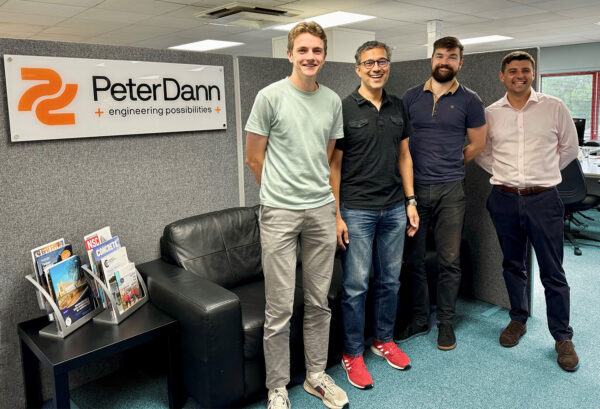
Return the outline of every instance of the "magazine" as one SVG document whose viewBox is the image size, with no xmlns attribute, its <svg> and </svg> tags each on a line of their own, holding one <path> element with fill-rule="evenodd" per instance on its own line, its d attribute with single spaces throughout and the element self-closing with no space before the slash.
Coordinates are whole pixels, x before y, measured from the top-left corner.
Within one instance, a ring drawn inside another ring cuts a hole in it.
<svg viewBox="0 0 600 409">
<path fill-rule="evenodd" d="M 31 254 L 32 258 L 34 277 L 50 295 L 49 288 L 45 279 L 46 287 L 40 278 L 45 274 L 42 270 L 38 270 L 36 260 L 36 258 L 53 250 L 64 245 L 64 237 L 59 239 L 51 242 L 41 246 L 35 248 L 31 250 Z M 47 303 L 44 298 L 40 293 L 36 291 L 37 296 L 39 305 L 41 309 L 45 309 L 48 311 L 52 311 L 50 307 L 46 305 Z"/>
<path fill-rule="evenodd" d="M 40 280 L 43 287 L 47 290 L 50 295 L 54 298 L 52 288 L 49 284 L 45 272 L 47 267 L 69 258 L 72 256 L 72 245 L 68 244 L 57 248 L 45 254 L 40 255 L 36 259 L 36 264 L 38 271 L 43 272 L 40 276 Z"/>
<path fill-rule="evenodd" d="M 105 283 L 107 284 L 116 303 L 120 314 L 125 310 L 123 308 L 120 292 L 114 272 L 123 267 L 129 263 L 128 256 L 127 257 L 126 247 L 122 247 L 101 258 L 101 269 L 103 273 Z"/>
<path fill-rule="evenodd" d="M 106 226 L 106 227 L 84 236 L 84 240 L 89 261 L 90 268 L 93 272 L 97 272 L 94 269 L 94 261 L 92 252 L 93 248 L 102 243 L 112 238 L 110 226 Z"/>
<path fill-rule="evenodd" d="M 112 237 L 110 226 L 106 226 L 85 236 L 84 235 L 84 240 L 88 257 L 90 269 L 95 274 L 100 277 L 98 272 L 97 267 L 94 262 L 93 255 L 92 251 L 94 247 L 108 240 Z M 94 282 L 93 287 L 94 295 L 101 300 L 103 306 L 106 307 L 108 306 L 103 294 L 102 289 L 98 284 Z"/>
<path fill-rule="evenodd" d="M 117 250 L 121 247 L 119 238 L 120 237 L 116 236 L 96 246 L 92 249 L 94 266 L 96 266 L 96 271 L 101 271 L 99 270 L 101 259 L 109 255 Z"/>
<path fill-rule="evenodd" d="M 56 301 L 65 321 L 67 328 L 92 311 L 93 307 L 91 290 L 81 268 L 80 258 L 76 255 L 67 259 L 46 267 L 46 273 L 50 282 L 52 283 L 52 287 Z"/>
<path fill-rule="evenodd" d="M 123 311 L 125 311 L 137 302 L 141 297 L 136 268 L 134 263 L 131 262 L 126 265 L 116 270 L 114 274 L 119 290 L 121 297 Z"/>
</svg>

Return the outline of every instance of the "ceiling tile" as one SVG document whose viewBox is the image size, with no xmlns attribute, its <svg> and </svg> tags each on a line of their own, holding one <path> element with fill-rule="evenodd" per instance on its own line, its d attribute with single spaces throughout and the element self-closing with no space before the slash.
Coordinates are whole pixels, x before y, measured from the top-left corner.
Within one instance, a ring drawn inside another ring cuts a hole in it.
<svg viewBox="0 0 600 409">
<path fill-rule="evenodd" d="M 33 14 L 15 13 L 8 12 L 4 12 L 0 11 L 0 23 L 27 24 L 39 25 L 46 26 L 50 26 L 58 23 L 66 19 L 65 17 L 59 16 L 53 16 Z"/>
<path fill-rule="evenodd" d="M 56 4 L 51 4 L 34 1 L 25 1 L 9 0 L 0 6 L 0 12 L 20 13 L 27 14 L 42 15 L 55 16 L 70 17 L 78 14 L 86 10 L 86 7 L 72 6 L 68 6 Z"/>
<path fill-rule="evenodd" d="M 103 9 L 94 8 L 83 12 L 78 15 L 79 17 L 91 20 L 103 21 L 110 22 L 131 23 L 135 23 L 152 17 L 152 15 L 140 13 L 136 13 L 120 11 L 116 11 Z"/>
<path fill-rule="evenodd" d="M 545 10 L 533 7 L 525 6 L 514 6 L 495 10 L 483 11 L 479 11 L 473 14 L 480 17 L 491 19 L 497 19 L 516 18 L 529 15 L 541 14 L 545 12 Z"/>
<path fill-rule="evenodd" d="M 46 27 L 39 25 L 20 24 L 6 23 L 0 23 L 0 33 L 9 33 L 12 35 L 16 35 L 24 37 L 28 37 L 40 32 Z"/>
<path fill-rule="evenodd" d="M 59 5 L 74 6 L 87 8 L 96 6 L 105 0 L 20 0 L 22 1 L 36 3 L 42 3 L 54 5 Z"/>
<path fill-rule="evenodd" d="M 161 15 L 184 7 L 184 5 L 173 3 L 166 3 L 162 1 L 152 0 L 129 0 L 125 1 L 121 0 L 105 0 L 96 6 L 97 9 L 102 9 L 138 13 L 148 15 Z"/>
</svg>

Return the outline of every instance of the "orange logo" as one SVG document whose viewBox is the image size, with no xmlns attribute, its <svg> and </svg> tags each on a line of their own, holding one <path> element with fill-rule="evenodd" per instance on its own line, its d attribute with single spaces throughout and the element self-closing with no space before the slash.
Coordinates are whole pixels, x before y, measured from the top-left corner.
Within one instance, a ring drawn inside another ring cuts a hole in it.
<svg viewBox="0 0 600 409">
<path fill-rule="evenodd" d="M 21 68 L 21 76 L 23 80 L 48 81 L 46 83 L 33 86 L 24 93 L 19 101 L 18 108 L 19 111 L 31 111 L 35 102 L 43 97 L 55 95 L 62 89 L 62 80 L 59 74 L 55 71 L 50 69 L 36 68 Z M 43 98 L 37 105 L 35 112 L 39 121 L 47 125 L 71 125 L 75 124 L 75 113 L 53 113 L 49 112 L 63 108 L 71 103 L 75 96 L 78 88 L 78 84 L 66 84 L 64 92 L 60 95 L 53 98 Z"/>
</svg>

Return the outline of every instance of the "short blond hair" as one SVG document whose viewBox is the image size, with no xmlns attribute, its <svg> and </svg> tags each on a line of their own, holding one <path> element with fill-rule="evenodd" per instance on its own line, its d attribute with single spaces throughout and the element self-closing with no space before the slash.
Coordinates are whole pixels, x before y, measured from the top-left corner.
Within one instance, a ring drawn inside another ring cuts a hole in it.
<svg viewBox="0 0 600 409">
<path fill-rule="evenodd" d="M 308 22 L 301 22 L 297 24 L 294 28 L 292 28 L 288 34 L 288 41 L 287 48 L 290 53 L 292 53 L 295 38 L 301 34 L 308 33 L 318 37 L 324 42 L 324 49 L 325 55 L 327 52 L 327 37 L 323 28 L 317 23 L 313 21 Z"/>
</svg>

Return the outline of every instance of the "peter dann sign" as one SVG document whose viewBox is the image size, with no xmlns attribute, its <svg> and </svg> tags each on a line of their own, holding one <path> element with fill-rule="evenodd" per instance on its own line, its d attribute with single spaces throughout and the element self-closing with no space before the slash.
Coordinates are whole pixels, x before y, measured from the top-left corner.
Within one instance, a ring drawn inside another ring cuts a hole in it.
<svg viewBox="0 0 600 409">
<path fill-rule="evenodd" d="M 219 129 L 227 129 L 223 66 L 197 65 L 114 60 L 45 57 L 14 55 L 4 55 L 4 62 L 11 137 L 12 142 L 120 135 L 129 135 Z"/>
</svg>

